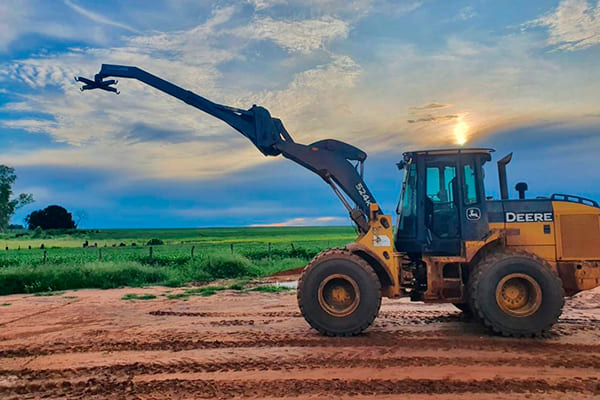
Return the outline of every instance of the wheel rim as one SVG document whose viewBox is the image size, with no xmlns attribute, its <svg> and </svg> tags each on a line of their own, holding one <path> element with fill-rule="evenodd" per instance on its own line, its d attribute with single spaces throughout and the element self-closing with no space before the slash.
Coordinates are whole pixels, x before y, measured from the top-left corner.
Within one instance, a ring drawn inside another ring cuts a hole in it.
<svg viewBox="0 0 600 400">
<path fill-rule="evenodd" d="M 360 302 L 360 292 L 357 284 L 354 279 L 344 274 L 334 274 L 329 276 L 321 282 L 318 291 L 318 301 L 322 308 L 329 314 L 335 317 L 345 317 L 351 314 L 357 309 Z"/>
<path fill-rule="evenodd" d="M 532 315 L 540 308 L 542 301 L 542 293 L 541 288 L 535 279 L 528 275 L 519 273 L 506 275 L 497 285 L 496 294 L 497 305 L 505 312 L 510 315 L 518 317 L 526 317 Z"/>
</svg>

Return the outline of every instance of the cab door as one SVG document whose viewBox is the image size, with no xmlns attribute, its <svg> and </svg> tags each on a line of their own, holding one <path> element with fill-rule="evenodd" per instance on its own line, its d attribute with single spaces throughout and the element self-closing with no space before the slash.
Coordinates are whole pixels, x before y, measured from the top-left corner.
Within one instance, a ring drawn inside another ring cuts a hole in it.
<svg viewBox="0 0 600 400">
<path fill-rule="evenodd" d="M 486 161 L 479 155 L 462 154 L 459 162 L 460 174 L 460 203 L 461 237 L 463 241 L 475 241 L 482 240 L 489 231 L 488 215 L 487 210 L 487 202 L 485 196 L 483 163 Z"/>
<path fill-rule="evenodd" d="M 424 253 L 435 255 L 459 255 L 461 248 L 461 228 L 460 207 L 459 180 L 457 168 L 456 157 L 446 159 L 438 158 L 425 162 L 425 181 L 424 212 L 425 240 Z"/>
</svg>

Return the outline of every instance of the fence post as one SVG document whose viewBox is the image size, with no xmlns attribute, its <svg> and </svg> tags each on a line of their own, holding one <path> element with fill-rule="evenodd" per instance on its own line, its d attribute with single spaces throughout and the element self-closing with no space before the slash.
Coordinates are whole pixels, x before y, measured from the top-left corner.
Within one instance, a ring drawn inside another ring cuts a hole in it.
<svg viewBox="0 0 600 400">
<path fill-rule="evenodd" d="M 234 254 L 234 244 L 232 243 L 230 244 L 231 254 Z"/>
<path fill-rule="evenodd" d="M 194 244 L 191 248 L 191 257 L 193 260 L 194 256 L 194 251 L 195 247 Z"/>
<path fill-rule="evenodd" d="M 98 257 L 99 261 L 102 261 L 102 249 L 100 248 L 98 248 Z"/>
<path fill-rule="evenodd" d="M 47 250 L 44 250 L 43 255 L 43 262 L 46 263 L 47 259 Z"/>
<path fill-rule="evenodd" d="M 149 257 L 151 261 L 153 258 L 153 246 L 150 246 L 149 249 Z"/>
<path fill-rule="evenodd" d="M 268 244 L 268 250 L 269 260 L 272 260 L 272 244 L 270 241 Z"/>
<path fill-rule="evenodd" d="M 291 244 L 292 251 L 296 251 L 295 250 L 293 242 L 289 243 Z"/>
</svg>

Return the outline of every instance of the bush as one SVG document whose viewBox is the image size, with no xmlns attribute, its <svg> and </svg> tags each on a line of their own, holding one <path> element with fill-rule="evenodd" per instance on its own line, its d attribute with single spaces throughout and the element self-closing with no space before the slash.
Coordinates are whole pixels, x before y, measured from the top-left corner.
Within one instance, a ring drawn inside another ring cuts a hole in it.
<svg viewBox="0 0 600 400">
<path fill-rule="evenodd" d="M 308 249 L 300 247 L 296 247 L 294 248 L 273 248 L 270 252 L 266 249 L 253 249 L 247 250 L 243 252 L 244 256 L 252 260 L 259 260 L 269 258 L 277 259 L 278 258 L 300 258 L 311 259 L 322 250 L 316 248 L 312 249 Z"/>
<path fill-rule="evenodd" d="M 202 261 L 201 268 L 205 271 L 212 277 L 215 279 L 226 279 L 243 277 L 257 275 L 256 271 L 249 260 L 243 256 L 235 255 L 228 256 L 218 255 L 216 256 L 212 256 Z"/>
<path fill-rule="evenodd" d="M 145 244 L 149 246 L 159 245 L 163 245 L 164 243 L 161 239 L 155 238 L 151 239 Z"/>
<path fill-rule="evenodd" d="M 135 263 L 106 263 L 88 263 L 77 266 L 61 266 L 51 265 L 35 267 L 8 267 L 0 270 L 0 295 L 23 293 L 33 293 L 60 290 L 87 288 L 100 288 L 105 289 L 126 286 L 141 286 L 149 284 L 160 284 L 168 281 L 182 283 L 186 281 L 185 276 L 181 276 L 181 271 L 145 266 Z"/>
<path fill-rule="evenodd" d="M 46 235 L 43 230 L 40 226 L 37 226 L 34 230 L 33 234 L 30 236 L 33 238 L 39 238 L 46 237 Z"/>
</svg>

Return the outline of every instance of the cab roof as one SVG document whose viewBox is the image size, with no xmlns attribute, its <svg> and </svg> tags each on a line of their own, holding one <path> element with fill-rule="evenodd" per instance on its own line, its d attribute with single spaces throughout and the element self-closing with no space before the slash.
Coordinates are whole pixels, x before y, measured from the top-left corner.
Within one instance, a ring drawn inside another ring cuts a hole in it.
<svg viewBox="0 0 600 400">
<path fill-rule="evenodd" d="M 464 154 L 486 154 L 490 156 L 495 150 L 491 148 L 449 148 L 445 149 L 441 149 L 419 150 L 402 153 L 404 157 L 412 157 L 418 155 L 441 155 Z"/>
</svg>

